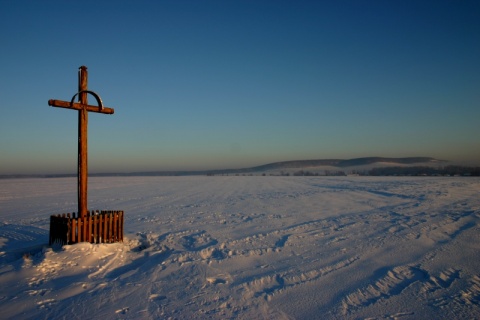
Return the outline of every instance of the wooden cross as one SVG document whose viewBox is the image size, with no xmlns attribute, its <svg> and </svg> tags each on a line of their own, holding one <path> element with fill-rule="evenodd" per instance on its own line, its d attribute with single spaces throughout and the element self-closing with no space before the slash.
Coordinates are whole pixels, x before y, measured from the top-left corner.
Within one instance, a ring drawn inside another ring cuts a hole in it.
<svg viewBox="0 0 480 320">
<path fill-rule="evenodd" d="M 87 189 L 88 179 L 87 138 L 88 112 L 93 112 L 109 114 L 113 114 L 115 109 L 103 107 L 103 103 L 98 95 L 92 91 L 88 91 L 88 76 L 87 67 L 81 66 L 78 73 L 78 80 L 79 84 L 78 89 L 78 93 L 74 95 L 70 102 L 52 99 L 48 101 L 49 106 L 78 110 L 79 111 L 78 124 L 78 171 L 77 175 L 78 211 L 80 217 L 86 217 L 88 209 L 87 208 Z M 98 106 L 88 105 L 87 94 L 92 94 L 95 98 L 97 100 Z M 78 95 L 79 101 L 78 103 L 74 103 L 74 99 Z"/>
</svg>

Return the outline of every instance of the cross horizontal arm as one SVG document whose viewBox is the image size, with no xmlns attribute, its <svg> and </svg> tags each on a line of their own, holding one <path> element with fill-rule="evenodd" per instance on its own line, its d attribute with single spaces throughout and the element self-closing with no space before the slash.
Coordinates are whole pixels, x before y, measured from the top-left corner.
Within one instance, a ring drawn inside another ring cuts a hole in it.
<svg viewBox="0 0 480 320">
<path fill-rule="evenodd" d="M 79 110 L 81 110 L 85 107 L 86 110 L 90 112 L 94 112 L 107 114 L 111 114 L 115 113 L 113 108 L 103 107 L 103 109 L 102 110 L 99 106 L 85 105 L 84 105 L 80 103 L 72 103 L 65 101 L 52 99 L 48 101 L 49 106 L 65 108 Z"/>
</svg>

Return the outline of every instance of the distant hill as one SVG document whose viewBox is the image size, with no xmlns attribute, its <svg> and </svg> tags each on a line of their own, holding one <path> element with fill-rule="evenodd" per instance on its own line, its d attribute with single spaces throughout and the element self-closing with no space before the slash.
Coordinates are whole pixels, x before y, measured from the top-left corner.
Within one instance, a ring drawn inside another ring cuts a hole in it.
<svg viewBox="0 0 480 320">
<path fill-rule="evenodd" d="M 402 166 L 409 165 L 434 166 L 447 161 L 438 160 L 430 157 L 412 157 L 398 158 L 376 157 L 362 157 L 364 158 L 344 159 L 328 159 L 306 160 L 299 160 L 278 162 L 252 167 L 237 169 L 203 170 L 197 171 L 165 171 L 143 172 L 121 173 L 94 173 L 88 175 L 93 177 L 97 176 L 173 176 L 196 175 L 210 175 L 233 174 L 251 174 L 269 171 L 276 171 L 286 169 L 294 169 L 301 170 L 314 167 L 336 167 L 340 170 L 343 168 L 365 166 L 378 164 L 383 167 L 385 164 Z M 40 178 L 63 177 L 73 177 L 77 174 L 59 174 L 37 175 L 19 175 L 0 175 L 0 179 L 11 178 Z"/>
<path fill-rule="evenodd" d="M 252 167 L 236 169 L 205 170 L 199 171 L 173 171 L 151 172 L 125 174 L 128 175 L 142 175 L 146 176 L 155 175 L 161 176 L 168 175 L 211 175 L 234 174 L 248 174 L 259 173 L 269 171 L 278 171 L 284 169 L 303 169 L 315 167 L 335 167 L 342 168 L 359 166 L 386 163 L 396 165 L 408 165 L 419 164 L 426 165 L 430 164 L 433 165 L 443 161 L 428 157 L 387 158 L 383 157 L 364 157 L 366 158 L 343 159 L 328 159 L 306 160 L 298 160 L 278 162 Z"/>
<path fill-rule="evenodd" d="M 301 160 L 278 162 L 268 164 L 250 168 L 250 171 L 262 171 L 289 168 L 303 168 L 323 166 L 330 166 L 342 168 L 347 167 L 367 165 L 378 163 L 385 163 L 403 165 L 437 163 L 441 161 L 430 157 L 413 157 L 397 158 L 375 157 L 362 157 L 364 158 L 344 159 L 330 159 L 308 160 Z"/>
</svg>

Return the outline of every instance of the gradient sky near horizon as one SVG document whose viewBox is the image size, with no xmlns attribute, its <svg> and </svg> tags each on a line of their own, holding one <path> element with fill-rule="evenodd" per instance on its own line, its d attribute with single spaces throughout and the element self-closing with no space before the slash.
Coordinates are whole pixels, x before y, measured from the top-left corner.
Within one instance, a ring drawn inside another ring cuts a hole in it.
<svg viewBox="0 0 480 320">
<path fill-rule="evenodd" d="M 4 1 L 0 2 L 0 41 L 2 45 L 0 72 L 0 174 L 76 173 L 77 141 L 77 111 L 48 107 L 48 99 L 70 100 L 77 90 L 77 69 L 84 64 L 89 70 L 89 89 L 98 93 L 106 106 L 115 108 L 115 115 L 89 113 L 89 172 L 119 172 L 240 168 L 287 160 L 336 158 L 429 156 L 444 160 L 480 162 L 480 1 L 356 1 L 48 1 Z"/>
</svg>

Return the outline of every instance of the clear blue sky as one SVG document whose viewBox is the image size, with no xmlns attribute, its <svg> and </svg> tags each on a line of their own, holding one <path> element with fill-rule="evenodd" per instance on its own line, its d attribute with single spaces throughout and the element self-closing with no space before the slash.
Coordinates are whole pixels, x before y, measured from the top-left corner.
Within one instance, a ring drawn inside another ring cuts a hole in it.
<svg viewBox="0 0 480 320">
<path fill-rule="evenodd" d="M 86 64 L 89 72 L 89 88 L 99 94 L 106 106 L 115 108 L 115 115 L 89 113 L 89 172 L 233 168 L 245 167 L 286 160 L 331 158 L 428 156 L 455 161 L 480 161 L 480 1 L 385 1 L 73 1 L 14 1 L 0 0 L 0 173 L 76 173 L 77 139 L 77 111 L 48 107 L 48 99 L 70 100 L 77 91 L 77 68 Z"/>
</svg>

